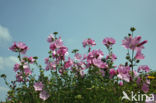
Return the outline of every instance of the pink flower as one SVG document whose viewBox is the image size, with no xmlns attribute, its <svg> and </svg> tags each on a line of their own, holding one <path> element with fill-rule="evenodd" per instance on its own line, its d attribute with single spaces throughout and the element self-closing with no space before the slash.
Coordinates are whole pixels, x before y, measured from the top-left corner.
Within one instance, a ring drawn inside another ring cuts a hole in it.
<svg viewBox="0 0 156 103">
<path fill-rule="evenodd" d="M 38 82 L 34 83 L 34 86 L 33 86 L 36 92 L 37 91 L 42 91 L 42 90 L 44 86 L 42 83 L 43 82 Z"/>
<path fill-rule="evenodd" d="M 27 64 L 25 64 L 24 66 L 23 64 L 24 73 L 27 75 L 31 75 L 32 72 Z"/>
<path fill-rule="evenodd" d="M 16 81 L 19 82 L 23 82 L 24 81 L 21 73 L 17 73 L 16 76 Z"/>
<path fill-rule="evenodd" d="M 26 75 L 31 75 L 32 73 L 32 72 L 29 68 L 25 68 L 24 71 Z"/>
<path fill-rule="evenodd" d="M 115 39 L 111 38 L 106 38 L 103 40 L 103 44 L 107 47 L 111 46 L 116 43 Z"/>
<path fill-rule="evenodd" d="M 45 64 L 48 64 L 49 62 L 49 58 L 48 57 L 43 60 L 45 60 Z"/>
<path fill-rule="evenodd" d="M 30 63 L 34 63 L 35 61 L 36 60 L 32 57 L 29 57 L 28 60 Z"/>
<path fill-rule="evenodd" d="M 87 57 L 87 62 L 90 66 L 92 64 L 98 67 L 99 68 L 106 68 L 107 67 L 106 63 L 105 63 L 101 60 L 104 54 L 103 53 L 100 49 L 98 50 L 94 50 L 90 52 L 89 53 Z"/>
<path fill-rule="evenodd" d="M 93 65 L 97 66 L 99 68 L 107 68 L 107 64 L 102 61 L 101 59 L 95 59 L 97 58 L 93 59 Z"/>
<path fill-rule="evenodd" d="M 112 55 L 109 55 L 105 58 L 108 59 L 112 59 L 110 60 L 115 61 L 117 58 L 115 54 L 110 54 Z"/>
<path fill-rule="evenodd" d="M 124 81 L 129 82 L 130 80 L 130 76 L 129 71 L 130 73 L 130 68 L 131 67 L 127 66 L 120 65 L 117 70 L 118 74 L 117 77 L 121 79 L 122 80 L 126 80 Z"/>
<path fill-rule="evenodd" d="M 147 43 L 147 40 L 142 41 L 144 42 L 140 42 L 141 40 L 141 36 L 137 36 L 133 38 L 134 37 L 130 36 L 128 37 L 124 37 L 126 38 L 122 41 L 122 45 L 126 48 L 128 49 L 137 50 L 139 47 L 140 49 L 145 47 L 142 46 L 146 43 Z"/>
<path fill-rule="evenodd" d="M 47 72 L 50 68 L 52 70 L 56 70 L 56 64 L 57 66 L 56 62 L 49 62 L 46 67 Z"/>
<path fill-rule="evenodd" d="M 146 93 L 149 91 L 149 86 L 145 83 L 143 83 L 142 90 L 145 94 Z"/>
<path fill-rule="evenodd" d="M 102 75 L 104 78 L 105 74 L 104 70 L 100 70 L 101 75 Z"/>
<path fill-rule="evenodd" d="M 109 74 L 110 74 L 110 78 L 112 78 L 116 73 L 117 72 L 113 69 L 110 69 Z"/>
<path fill-rule="evenodd" d="M 143 59 L 144 59 L 144 55 L 141 53 L 141 49 L 137 50 L 137 52 L 135 58 L 136 59 L 140 60 Z"/>
<path fill-rule="evenodd" d="M 57 52 L 60 56 L 64 56 L 68 51 L 68 48 L 64 46 L 60 47 L 57 51 Z"/>
<path fill-rule="evenodd" d="M 51 43 L 49 48 L 53 51 L 56 49 L 63 47 L 63 43 L 60 36 L 59 39 L 57 39 Z"/>
<path fill-rule="evenodd" d="M 126 38 L 122 41 L 122 45 L 126 48 L 129 49 L 129 48 L 134 50 L 136 47 L 138 43 L 139 45 L 139 42 L 141 38 L 141 36 L 136 37 L 134 38 L 131 36 L 127 37 L 124 37 Z"/>
<path fill-rule="evenodd" d="M 47 72 L 50 68 L 48 64 L 45 68 L 45 69 Z"/>
<path fill-rule="evenodd" d="M 55 58 L 56 58 L 57 52 L 56 54 L 56 50 L 52 51 L 52 57 Z"/>
<path fill-rule="evenodd" d="M 87 55 L 85 53 L 83 56 L 83 60 L 87 59 Z"/>
<path fill-rule="evenodd" d="M 56 39 L 55 42 L 57 48 L 59 48 L 63 46 L 63 42 L 60 36 L 59 39 Z"/>
<path fill-rule="evenodd" d="M 136 82 L 139 86 L 141 82 L 141 79 L 142 78 L 138 77 Z"/>
<path fill-rule="evenodd" d="M 88 53 L 87 60 L 88 63 L 91 64 L 92 64 L 94 58 L 98 59 L 102 59 L 103 55 L 104 55 L 102 51 L 100 49 L 98 50 L 94 50 Z"/>
<path fill-rule="evenodd" d="M 78 66 L 76 67 L 82 69 L 80 70 L 85 70 L 86 69 L 86 65 L 85 62 L 81 61 L 77 63 L 74 63 Z"/>
<path fill-rule="evenodd" d="M 49 49 L 53 51 L 54 50 L 57 48 L 55 43 L 51 43 Z"/>
<path fill-rule="evenodd" d="M 149 85 L 150 84 L 150 80 L 148 79 L 146 79 L 146 83 Z"/>
<path fill-rule="evenodd" d="M 64 71 L 62 67 L 60 70 L 59 68 L 59 73 L 62 74 L 63 74 Z"/>
<path fill-rule="evenodd" d="M 66 69 L 72 66 L 73 65 L 73 61 L 69 58 L 68 57 L 68 61 L 66 61 L 64 65 L 65 69 Z"/>
<path fill-rule="evenodd" d="M 95 40 L 93 40 L 90 38 L 87 39 L 82 42 L 84 43 L 82 43 L 84 48 L 87 46 L 95 46 L 96 45 Z"/>
<path fill-rule="evenodd" d="M 119 84 L 121 86 L 123 86 L 123 81 L 120 81 Z"/>
<path fill-rule="evenodd" d="M 145 71 L 145 72 L 149 72 L 150 70 L 150 68 L 146 65 L 142 65 L 138 67 L 138 72 Z"/>
<path fill-rule="evenodd" d="M 20 64 L 15 64 L 14 66 L 14 70 L 15 72 L 19 70 L 20 68 Z"/>
<path fill-rule="evenodd" d="M 15 41 L 14 43 L 9 49 L 15 52 L 22 52 L 20 53 L 25 54 L 28 48 L 24 43 L 20 42 L 17 43 L 17 45 Z"/>
<path fill-rule="evenodd" d="M 22 63 L 27 62 L 28 62 L 32 64 L 36 61 L 35 60 L 34 57 L 29 57 L 25 56 L 23 57 L 21 62 L 24 62 Z"/>
<path fill-rule="evenodd" d="M 54 39 L 55 39 L 53 34 L 50 34 L 47 39 L 48 42 L 50 43 L 54 41 Z"/>
<path fill-rule="evenodd" d="M 140 47 L 148 42 L 149 41 L 145 40 L 144 41 L 138 44 L 137 46 Z"/>
<path fill-rule="evenodd" d="M 77 54 L 76 52 L 75 57 L 76 60 L 80 60 L 82 57 L 82 55 L 78 53 Z"/>
<path fill-rule="evenodd" d="M 137 77 L 138 76 L 138 72 L 135 70 L 133 70 L 134 77 Z"/>
<path fill-rule="evenodd" d="M 50 95 L 44 90 L 41 92 L 40 92 L 39 96 L 43 101 L 44 99 L 44 101 L 48 99 Z"/>
</svg>

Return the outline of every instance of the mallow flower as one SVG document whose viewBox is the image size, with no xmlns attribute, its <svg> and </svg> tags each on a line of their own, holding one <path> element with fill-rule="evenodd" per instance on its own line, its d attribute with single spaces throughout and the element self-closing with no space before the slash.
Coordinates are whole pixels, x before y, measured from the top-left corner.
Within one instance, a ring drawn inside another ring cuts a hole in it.
<svg viewBox="0 0 156 103">
<path fill-rule="evenodd" d="M 48 99 L 50 95 L 44 90 L 40 92 L 39 96 L 43 101 L 44 99 L 44 101 Z"/>
<path fill-rule="evenodd" d="M 130 70 L 130 67 L 128 66 L 120 65 L 117 70 L 118 74 L 117 77 L 120 78 L 120 79 L 125 81 L 128 82 L 130 81 L 130 72 L 129 74 Z"/>
<path fill-rule="evenodd" d="M 143 72 L 141 71 L 148 72 L 150 71 L 150 68 L 146 65 L 142 65 L 138 67 L 138 72 Z"/>
<path fill-rule="evenodd" d="M 43 82 L 38 82 L 34 83 L 34 86 L 33 86 L 36 92 L 37 91 L 42 91 L 42 90 L 44 86 L 42 83 Z"/>
<path fill-rule="evenodd" d="M 19 43 L 14 42 L 14 43 L 9 49 L 13 51 L 14 52 L 22 52 L 20 53 L 25 54 L 28 49 L 28 46 L 25 46 L 27 45 L 22 42 L 17 42 Z"/>
<path fill-rule="evenodd" d="M 21 71 L 20 73 L 17 73 L 16 76 L 16 81 L 19 82 L 23 82 L 24 81 L 23 78 Z"/>
<path fill-rule="evenodd" d="M 50 43 L 54 41 L 55 39 L 54 35 L 52 34 L 50 34 L 47 39 L 48 42 Z"/>
<path fill-rule="evenodd" d="M 72 66 L 73 64 L 73 59 L 72 61 L 70 57 L 69 56 L 68 61 L 66 61 L 64 65 L 65 69 L 66 69 Z"/>
<path fill-rule="evenodd" d="M 92 46 L 92 47 L 96 45 L 95 40 L 93 40 L 90 38 L 86 39 L 82 42 L 84 48 L 87 46 Z"/>
<path fill-rule="evenodd" d="M 144 55 L 142 54 L 141 49 L 138 49 L 136 55 L 135 54 L 135 59 L 140 60 L 144 59 Z"/>
<path fill-rule="evenodd" d="M 24 72 L 26 76 L 31 74 L 32 72 L 29 67 L 28 64 L 24 64 L 23 66 Z"/>
<path fill-rule="evenodd" d="M 113 77 L 116 73 L 115 69 L 111 69 L 109 70 L 110 78 L 114 78 Z"/>
<path fill-rule="evenodd" d="M 96 66 L 100 68 L 104 68 L 107 67 L 107 64 L 105 63 L 101 60 L 104 54 L 103 53 L 100 49 L 98 50 L 94 50 L 88 53 L 87 59 L 87 63 L 90 65 L 92 65 Z"/>
<path fill-rule="evenodd" d="M 112 55 L 109 55 L 105 58 L 108 59 L 112 59 L 110 60 L 115 61 L 117 58 L 118 57 L 114 54 L 110 54 Z"/>
<path fill-rule="evenodd" d="M 17 64 L 17 62 L 14 66 L 14 70 L 15 72 L 19 70 L 20 68 L 20 64 Z"/>
<path fill-rule="evenodd" d="M 75 57 L 75 60 L 81 60 L 82 59 L 82 55 L 78 53 L 76 53 L 74 57 Z"/>
<path fill-rule="evenodd" d="M 134 50 L 145 48 L 142 46 L 147 43 L 147 40 L 145 40 L 141 42 L 141 36 L 137 36 L 133 38 L 132 36 L 128 36 L 127 38 L 126 36 L 122 42 L 122 44 L 125 48 L 129 49 Z"/>
<path fill-rule="evenodd" d="M 57 54 L 59 54 L 59 56 L 66 56 L 64 55 L 68 52 L 68 48 L 64 46 L 60 47 L 57 51 Z"/>
<path fill-rule="evenodd" d="M 141 88 L 144 93 L 147 93 L 149 90 L 149 86 L 145 83 L 143 83 L 142 88 Z"/>
<path fill-rule="evenodd" d="M 123 86 L 123 81 L 120 81 L 119 84 L 121 86 Z"/>
<path fill-rule="evenodd" d="M 106 38 L 103 40 L 103 44 L 107 47 L 114 45 L 116 42 L 114 38 Z"/>
</svg>

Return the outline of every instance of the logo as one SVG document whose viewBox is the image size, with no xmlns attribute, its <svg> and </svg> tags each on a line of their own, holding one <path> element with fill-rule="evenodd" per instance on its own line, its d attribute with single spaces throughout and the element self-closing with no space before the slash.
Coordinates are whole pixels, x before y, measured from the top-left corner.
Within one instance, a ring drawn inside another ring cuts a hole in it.
<svg viewBox="0 0 156 103">
<path fill-rule="evenodd" d="M 121 92 L 123 93 L 122 101 L 125 99 L 126 100 L 138 102 L 144 101 L 145 100 L 147 102 L 153 102 L 154 103 L 154 99 L 156 99 L 156 98 L 153 97 L 156 95 L 152 94 L 148 94 L 150 95 L 144 94 L 142 94 L 139 92 L 135 94 L 132 90 L 131 93 L 131 94 L 129 97 L 128 95 L 125 91 Z"/>
</svg>

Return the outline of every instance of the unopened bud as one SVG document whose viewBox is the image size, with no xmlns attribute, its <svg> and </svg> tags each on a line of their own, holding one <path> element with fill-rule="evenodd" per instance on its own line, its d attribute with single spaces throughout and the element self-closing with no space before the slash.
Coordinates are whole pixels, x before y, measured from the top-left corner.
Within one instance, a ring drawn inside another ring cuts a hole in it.
<svg viewBox="0 0 156 103">
<path fill-rule="evenodd" d="M 128 36 L 132 36 L 131 35 L 129 32 Z"/>
<path fill-rule="evenodd" d="M 55 35 L 56 35 L 59 33 L 57 32 L 52 33 Z"/>
<path fill-rule="evenodd" d="M 129 60 L 130 58 L 130 56 L 126 56 L 126 59 Z"/>
<path fill-rule="evenodd" d="M 137 60 L 136 63 L 139 63 L 140 61 L 141 60 Z"/>
<path fill-rule="evenodd" d="M 128 66 L 128 62 L 127 63 L 126 61 L 125 66 Z"/>
<path fill-rule="evenodd" d="M 137 29 L 133 27 L 132 27 L 129 29 L 133 32 Z"/>
<path fill-rule="evenodd" d="M 6 76 L 7 75 L 3 74 L 2 73 L 1 78 L 6 78 Z"/>
</svg>

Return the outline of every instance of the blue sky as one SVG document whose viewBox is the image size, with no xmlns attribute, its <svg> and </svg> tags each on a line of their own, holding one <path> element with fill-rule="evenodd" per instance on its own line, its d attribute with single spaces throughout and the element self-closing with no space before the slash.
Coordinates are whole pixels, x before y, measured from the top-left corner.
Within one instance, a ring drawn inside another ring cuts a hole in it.
<svg viewBox="0 0 156 103">
<path fill-rule="evenodd" d="M 15 57 L 13 57 L 17 55 L 8 50 L 8 47 L 15 41 L 22 41 L 26 43 L 30 48 L 27 54 L 29 56 L 39 56 L 39 60 L 43 65 L 44 58 L 48 56 L 47 52 L 49 47 L 49 45 L 46 41 L 47 36 L 51 33 L 57 31 L 61 36 L 66 46 L 68 46 L 70 51 L 76 48 L 80 49 L 81 53 L 85 53 L 87 50 L 82 48 L 82 41 L 88 37 L 92 38 L 96 41 L 97 45 L 94 49 L 99 48 L 103 50 L 106 55 L 106 48 L 102 44 L 103 38 L 108 37 L 112 37 L 116 39 L 117 43 L 114 47 L 114 53 L 118 56 L 118 60 L 116 64 L 123 63 L 126 51 L 121 45 L 122 39 L 130 32 L 129 28 L 133 26 L 137 29 L 134 35 L 141 35 L 144 39 L 148 40 L 148 44 L 145 45 L 145 49 L 143 52 L 146 57 L 140 64 L 148 64 L 152 70 L 156 70 L 155 62 L 156 54 L 155 56 L 156 48 L 156 19 L 156 1 L 154 0 L 43 0 L 1 0 L 0 3 L 0 73 L 7 73 L 9 80 L 14 78 L 15 74 L 12 70 L 13 64 L 17 61 Z M 1 78 L 0 81 L 0 100 L 4 99 L 7 89 Z"/>
</svg>

